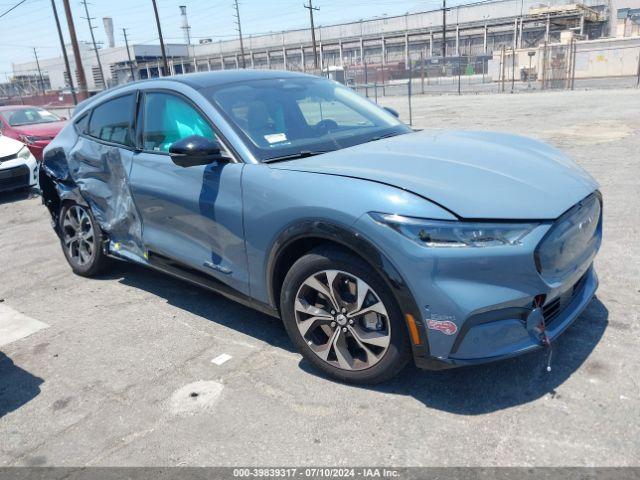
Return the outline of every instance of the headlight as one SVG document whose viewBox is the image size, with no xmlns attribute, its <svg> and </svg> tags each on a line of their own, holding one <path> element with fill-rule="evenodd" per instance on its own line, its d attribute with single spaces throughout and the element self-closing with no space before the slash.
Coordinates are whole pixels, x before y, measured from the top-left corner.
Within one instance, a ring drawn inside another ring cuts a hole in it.
<svg viewBox="0 0 640 480">
<path fill-rule="evenodd" d="M 26 161 L 30 159 L 31 155 L 31 154 L 28 148 L 25 146 L 26 147 L 22 147 L 20 151 L 18 152 L 17 157 L 18 158 Z"/>
<path fill-rule="evenodd" d="M 515 245 L 519 245 L 522 239 L 538 225 L 533 223 L 498 223 L 430 220 L 407 217 L 392 214 L 370 213 L 373 219 L 377 222 L 392 228 L 406 237 L 421 245 L 429 247 L 483 247 Z"/>
</svg>

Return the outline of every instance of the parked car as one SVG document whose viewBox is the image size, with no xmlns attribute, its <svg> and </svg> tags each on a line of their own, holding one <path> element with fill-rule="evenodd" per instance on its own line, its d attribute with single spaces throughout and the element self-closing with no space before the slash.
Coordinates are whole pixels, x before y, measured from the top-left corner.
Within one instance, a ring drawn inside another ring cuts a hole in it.
<svg viewBox="0 0 640 480">
<path fill-rule="evenodd" d="M 35 186 L 38 180 L 38 163 L 25 145 L 18 141 L 0 134 L 0 192 L 2 192 Z"/>
<path fill-rule="evenodd" d="M 31 152 L 38 161 L 42 160 L 42 154 L 44 149 L 50 142 L 66 124 L 66 120 L 42 108 L 33 106 L 2 106 L 0 109 L 0 130 L 3 135 L 18 140 L 27 145 Z"/>
<path fill-rule="evenodd" d="M 456 131 L 414 131 L 389 112 L 336 82 L 299 73 L 245 70 L 204 73 L 138 82 L 104 92 L 80 105 L 72 121 L 45 150 L 40 186 L 70 267 L 79 275 L 94 276 L 108 267 L 112 258 L 138 263 L 205 287 L 281 319 L 293 343 L 311 364 L 338 380 L 361 383 L 379 382 L 394 376 L 412 358 L 419 367 L 436 368 L 481 363 L 513 356 L 549 345 L 579 316 L 597 290 L 593 261 L 602 240 L 601 198 L 595 180 L 558 150 L 532 139 L 499 133 Z"/>
</svg>

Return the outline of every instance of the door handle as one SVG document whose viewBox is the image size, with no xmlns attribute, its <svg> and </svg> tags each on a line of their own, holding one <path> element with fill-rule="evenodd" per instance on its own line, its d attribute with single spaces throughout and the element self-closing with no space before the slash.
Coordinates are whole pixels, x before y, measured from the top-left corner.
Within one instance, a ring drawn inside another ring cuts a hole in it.
<svg viewBox="0 0 640 480">
<path fill-rule="evenodd" d="M 218 264 L 216 264 L 210 261 L 206 261 L 203 266 L 205 266 L 212 269 L 224 274 L 227 275 L 232 273 L 232 270 L 228 268 Z"/>
</svg>

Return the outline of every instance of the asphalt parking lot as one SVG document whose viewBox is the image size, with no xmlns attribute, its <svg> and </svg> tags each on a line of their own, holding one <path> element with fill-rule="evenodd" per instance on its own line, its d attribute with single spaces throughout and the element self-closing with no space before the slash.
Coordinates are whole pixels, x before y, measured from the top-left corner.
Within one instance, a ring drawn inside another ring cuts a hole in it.
<svg viewBox="0 0 640 480">
<path fill-rule="evenodd" d="M 373 388 L 357 388 L 323 379 L 294 351 L 279 321 L 173 279 L 137 266 L 119 264 L 110 274 L 91 281 L 71 274 L 40 200 L 25 194 L 2 195 L 0 204 L 0 316 L 19 318 L 35 333 L 0 346 L 0 465 L 236 465 L 543 466 L 640 466 L 640 246 L 640 96 L 637 89 L 466 96 L 413 97 L 414 125 L 424 127 L 499 130 L 534 136 L 563 149 L 598 180 L 605 200 L 604 243 L 596 263 L 601 285 L 596 299 L 555 345 L 552 373 L 546 373 L 543 352 L 492 365 L 441 372 L 426 372 L 409 367 L 393 382 Z M 398 109 L 406 119 L 406 99 L 391 97 L 380 102 Z"/>
</svg>

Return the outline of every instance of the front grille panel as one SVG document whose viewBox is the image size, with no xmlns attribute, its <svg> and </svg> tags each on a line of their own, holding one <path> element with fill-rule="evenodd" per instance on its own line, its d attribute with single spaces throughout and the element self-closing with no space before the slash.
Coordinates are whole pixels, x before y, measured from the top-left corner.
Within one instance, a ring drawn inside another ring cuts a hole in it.
<svg viewBox="0 0 640 480">
<path fill-rule="evenodd" d="M 18 188 L 29 186 L 29 179 L 30 171 L 28 167 L 23 165 L 17 167 L 1 170 L 0 171 L 0 191 L 10 190 Z"/>
<path fill-rule="evenodd" d="M 600 245 L 602 232 L 601 223 L 601 202 L 599 194 L 592 194 L 569 210 L 554 223 L 537 247 L 535 253 L 536 266 L 542 277 L 550 284 L 556 284 L 560 283 L 591 262 Z"/>
<path fill-rule="evenodd" d="M 17 153 L 14 154 L 2 157 L 0 157 L 0 163 L 1 163 L 5 161 L 13 160 L 17 158 Z"/>
<path fill-rule="evenodd" d="M 543 306 L 543 316 L 547 325 L 551 324 L 574 299 L 583 287 L 586 280 L 587 274 L 585 274 L 571 287 L 554 299 Z"/>
</svg>

